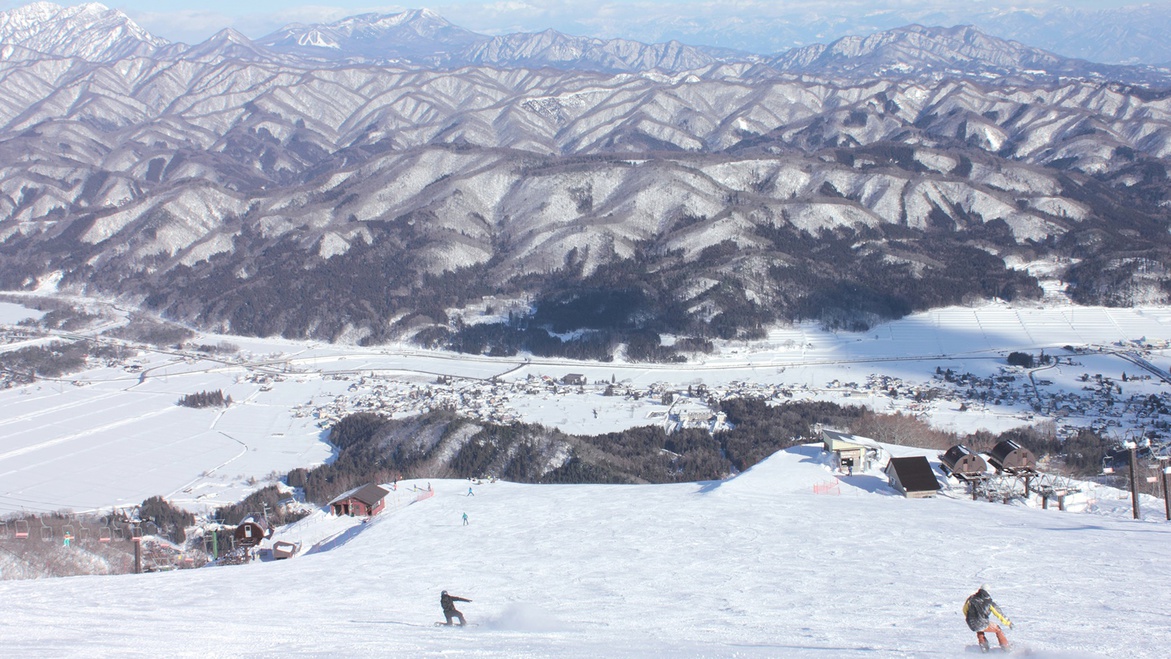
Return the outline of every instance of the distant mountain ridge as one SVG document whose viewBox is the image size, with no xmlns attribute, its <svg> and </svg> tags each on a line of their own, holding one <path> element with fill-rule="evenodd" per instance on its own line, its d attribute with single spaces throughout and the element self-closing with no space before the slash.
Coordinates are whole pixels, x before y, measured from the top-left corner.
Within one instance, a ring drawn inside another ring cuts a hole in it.
<svg viewBox="0 0 1171 659">
<path fill-rule="evenodd" d="M 1107 66 L 1069 58 L 982 33 L 969 25 L 947 28 L 914 25 L 795 49 L 771 58 L 728 49 L 686 45 L 675 41 L 651 44 L 622 39 L 600 39 L 567 35 L 553 30 L 495 36 L 482 35 L 454 25 L 432 10 L 420 9 L 391 14 L 366 13 L 325 24 L 293 24 L 254 41 L 230 28 L 197 45 L 171 44 L 146 32 L 122 12 L 93 3 L 70 8 L 39 2 L 0 14 L 0 46 L 18 47 L 45 55 L 108 62 L 132 56 L 178 59 L 237 58 L 313 68 L 328 65 L 381 64 L 453 68 L 464 66 L 547 67 L 616 73 L 658 71 L 677 73 L 724 63 L 764 63 L 785 72 L 834 77 L 862 75 L 909 77 L 928 75 L 1041 82 L 1070 78 L 1117 81 L 1134 84 L 1171 85 L 1171 72 L 1145 67 Z"/>
<path fill-rule="evenodd" d="M 1169 79 L 1166 71 L 1158 71 L 1150 67 L 1134 67 L 1103 65 L 1057 55 L 1048 51 L 988 35 L 971 26 L 933 27 L 912 25 L 865 36 L 844 37 L 827 45 L 820 44 L 794 49 L 768 62 L 778 70 L 841 77 L 875 76 L 882 77 L 913 77 L 932 74 L 939 76 L 1031 79 L 1035 81 L 1065 78 L 1095 79 L 1166 84 Z"/>
<path fill-rule="evenodd" d="M 111 9 L 97 3 L 90 3 L 72 7 L 64 7 L 48 2 L 38 2 L 0 13 L 0 44 L 17 46 L 43 54 L 61 57 L 75 57 L 92 61 L 108 61 L 137 55 L 148 56 L 157 54 L 168 42 L 149 33 L 120 11 Z"/>
<path fill-rule="evenodd" d="M 421 9 L 392 14 L 367 13 L 344 18 L 329 24 L 289 25 L 271 34 L 256 40 L 257 44 L 273 51 L 312 59 L 384 62 L 388 61 L 439 64 L 450 58 L 450 54 L 484 41 L 490 38 L 456 26 L 431 10 Z"/>
</svg>

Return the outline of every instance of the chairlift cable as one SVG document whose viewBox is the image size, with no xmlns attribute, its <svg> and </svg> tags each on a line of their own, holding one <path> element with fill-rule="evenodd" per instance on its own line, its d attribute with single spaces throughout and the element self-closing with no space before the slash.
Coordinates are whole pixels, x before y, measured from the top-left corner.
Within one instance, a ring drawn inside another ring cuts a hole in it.
<svg viewBox="0 0 1171 659">
<path fill-rule="evenodd" d="M 34 504 L 42 506 L 51 506 L 57 509 L 83 509 L 96 510 L 101 508 L 97 506 L 81 505 L 43 501 L 39 500 L 26 499 L 9 495 L 0 494 L 0 504 L 6 500 L 18 502 L 25 504 Z M 62 513 L 63 514 L 81 514 L 76 512 Z"/>
</svg>

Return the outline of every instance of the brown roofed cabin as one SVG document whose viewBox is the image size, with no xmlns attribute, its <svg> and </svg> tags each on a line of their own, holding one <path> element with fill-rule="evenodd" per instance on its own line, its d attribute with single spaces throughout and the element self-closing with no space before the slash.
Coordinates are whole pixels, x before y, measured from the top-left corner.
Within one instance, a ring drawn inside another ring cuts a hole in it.
<svg viewBox="0 0 1171 659">
<path fill-rule="evenodd" d="M 375 484 L 367 484 L 348 491 L 338 496 L 329 503 L 331 511 L 335 516 L 375 516 L 385 508 L 385 497 L 389 491 Z"/>
<path fill-rule="evenodd" d="M 965 446 L 961 444 L 952 447 L 944 453 L 939 455 L 941 467 L 945 474 L 952 476 L 961 481 L 965 481 L 979 478 L 987 472 L 987 465 L 984 459 L 978 454 L 973 452 Z"/>
<path fill-rule="evenodd" d="M 924 498 L 934 496 L 940 489 L 939 483 L 927 458 L 922 456 L 912 457 L 891 457 L 885 471 L 892 486 L 909 498 Z"/>
<path fill-rule="evenodd" d="M 1036 458 L 1033 453 L 1011 440 L 1002 440 L 989 453 L 989 463 L 999 471 L 1013 475 L 1026 475 L 1036 473 Z"/>
<path fill-rule="evenodd" d="M 260 544 L 261 541 L 272 536 L 273 531 L 267 520 L 262 517 L 254 516 L 250 516 L 243 519 L 234 532 L 234 536 L 237 546 L 246 547 L 254 547 Z"/>
<path fill-rule="evenodd" d="M 584 374 L 570 373 L 561 378 L 561 383 L 568 385 L 578 385 L 578 386 L 587 384 L 587 379 Z"/>
</svg>

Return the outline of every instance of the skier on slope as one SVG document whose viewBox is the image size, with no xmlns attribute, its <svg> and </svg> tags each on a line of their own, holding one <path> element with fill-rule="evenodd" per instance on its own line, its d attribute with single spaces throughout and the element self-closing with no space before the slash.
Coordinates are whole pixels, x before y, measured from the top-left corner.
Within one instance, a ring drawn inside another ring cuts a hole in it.
<svg viewBox="0 0 1171 659">
<path fill-rule="evenodd" d="M 440 600 L 442 609 L 446 618 L 445 626 L 451 626 L 453 617 L 458 618 L 460 626 L 466 625 L 466 621 L 462 613 L 455 608 L 455 601 L 471 602 L 471 600 L 460 597 L 449 595 L 446 590 L 442 591 Z"/>
<path fill-rule="evenodd" d="M 1014 625 L 1002 612 L 987 591 L 985 585 L 981 585 L 978 591 L 968 597 L 963 606 L 963 611 L 967 623 L 971 630 L 976 632 L 981 650 L 986 652 L 990 649 L 985 633 L 990 632 L 995 633 L 1000 647 L 1004 651 L 1009 650 L 1010 645 L 1001 627 L 990 619 L 993 615 L 1011 630 Z"/>
</svg>

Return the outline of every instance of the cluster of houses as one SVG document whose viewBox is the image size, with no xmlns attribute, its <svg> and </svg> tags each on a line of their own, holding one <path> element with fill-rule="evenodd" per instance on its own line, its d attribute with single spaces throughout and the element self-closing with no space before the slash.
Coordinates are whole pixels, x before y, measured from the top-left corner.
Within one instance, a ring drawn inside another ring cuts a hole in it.
<svg viewBox="0 0 1171 659">
<path fill-rule="evenodd" d="M 1083 373 L 1078 379 L 1082 384 L 1080 391 L 1053 387 L 1053 381 L 1038 374 L 1031 377 L 1012 367 L 1005 367 L 1000 375 L 983 378 L 967 373 L 957 374 L 950 370 L 938 369 L 934 377 L 941 385 L 931 397 L 958 402 L 962 405 L 1007 406 L 1022 409 L 1027 419 L 1040 415 L 1057 419 L 1086 419 L 1085 426 L 1099 432 L 1115 428 L 1143 426 L 1156 432 L 1171 430 L 1171 395 L 1165 392 L 1152 393 L 1148 385 L 1153 379 L 1146 373 L 1122 374 L 1119 379 L 1097 374 Z M 1076 432 L 1076 426 L 1072 424 L 1061 424 L 1068 433 Z"/>
<path fill-rule="evenodd" d="M 781 397 L 779 388 L 740 383 L 715 394 L 705 386 L 682 390 L 663 383 L 653 383 L 644 387 L 634 387 L 628 383 L 588 382 L 583 375 L 571 373 L 561 378 L 531 375 L 520 381 L 481 380 L 441 376 L 431 383 L 405 383 L 382 378 L 373 374 L 360 376 L 349 387 L 347 392 L 324 402 L 314 401 L 296 406 L 292 410 L 295 417 L 315 417 L 320 427 L 327 428 L 346 416 L 358 412 L 376 412 L 392 416 L 424 413 L 436 409 L 457 409 L 465 416 L 482 421 L 505 425 L 521 420 L 520 413 L 509 404 L 514 397 L 604 396 L 630 400 L 643 400 L 664 405 L 664 409 L 647 414 L 650 421 L 663 424 L 668 430 L 683 428 L 703 428 L 717 430 L 725 425 L 725 416 L 718 408 L 718 400 L 732 396 L 750 396 L 765 393 L 773 397 Z"/>
<path fill-rule="evenodd" d="M 1081 425 L 1100 430 L 1141 425 L 1156 432 L 1171 429 L 1171 398 L 1165 393 L 1143 395 L 1136 386 L 1128 399 L 1119 394 L 1120 383 L 1108 377 L 1085 375 L 1083 392 L 1050 389 L 1051 384 L 1043 378 L 1033 378 L 1016 367 L 1005 367 L 997 374 L 985 377 L 939 368 L 932 380 L 918 383 L 887 375 L 870 374 L 863 383 L 834 380 L 823 386 L 736 381 L 721 385 L 692 385 L 687 387 L 659 382 L 636 386 L 629 381 L 601 380 L 590 382 L 584 374 L 570 372 L 559 377 L 531 374 L 521 380 L 471 379 L 443 375 L 431 382 L 404 382 L 372 373 L 358 376 L 334 375 L 330 377 L 350 380 L 349 390 L 325 402 L 314 401 L 293 408 L 296 416 L 313 416 L 323 428 L 354 412 L 371 411 L 391 415 L 411 415 L 442 408 L 457 409 L 464 415 L 482 421 L 505 425 L 522 419 L 512 402 L 520 397 L 605 396 L 664 405 L 663 409 L 648 409 L 648 420 L 672 430 L 688 427 L 718 429 L 725 423 L 719 412 L 719 402 L 727 398 L 748 397 L 775 400 L 863 396 L 890 398 L 894 408 L 906 414 L 926 415 L 946 403 L 957 409 L 997 409 L 1028 422 L 1039 416 L 1071 419 L 1058 429 L 1071 434 Z M 1134 374 L 1126 382 L 1146 382 L 1149 376 Z M 280 376 L 256 375 L 267 385 Z"/>
<path fill-rule="evenodd" d="M 509 404 L 509 397 L 523 390 L 512 383 L 443 377 L 435 383 L 403 383 L 373 375 L 359 376 L 349 388 L 348 393 L 336 396 L 326 403 L 312 402 L 293 407 L 293 415 L 299 417 L 313 416 L 320 427 L 327 428 L 346 416 L 356 412 L 377 412 L 389 415 L 421 414 L 436 409 L 454 408 L 470 418 L 505 425 L 519 420 L 519 414 Z"/>
</svg>

